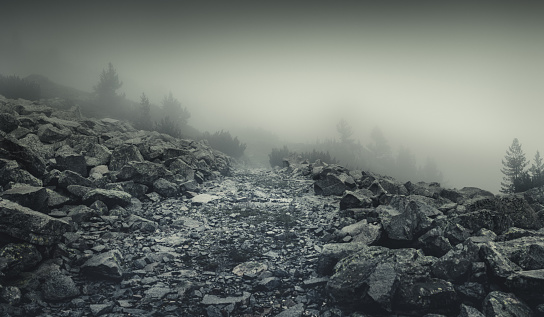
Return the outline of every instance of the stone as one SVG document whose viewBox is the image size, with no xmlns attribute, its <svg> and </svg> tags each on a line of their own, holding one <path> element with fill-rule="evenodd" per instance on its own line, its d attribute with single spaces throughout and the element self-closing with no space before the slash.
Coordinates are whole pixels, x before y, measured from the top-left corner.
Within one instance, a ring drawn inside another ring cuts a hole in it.
<svg viewBox="0 0 544 317">
<path fill-rule="evenodd" d="M 0 158 L 16 161 L 22 168 L 37 178 L 41 178 L 46 172 L 46 161 L 30 147 L 20 143 L 19 141 L 8 136 L 0 136 Z"/>
<path fill-rule="evenodd" d="M 145 185 L 138 183 L 133 182 L 135 181 L 126 181 L 122 182 L 112 183 L 106 185 L 104 189 L 115 190 L 121 190 L 126 192 L 132 196 L 140 199 L 143 198 L 148 191 L 149 187 Z"/>
<path fill-rule="evenodd" d="M 255 262 L 249 261 L 251 262 L 245 262 L 238 265 L 234 268 L 233 267 L 232 273 L 240 277 L 245 276 L 255 277 L 258 274 L 266 270 L 268 267 L 267 265 L 263 263 Z"/>
<path fill-rule="evenodd" d="M 128 206 L 131 202 L 131 198 L 130 194 L 122 191 L 102 189 L 96 188 L 98 189 L 93 189 L 86 193 L 83 197 L 83 202 L 89 206 L 97 200 L 104 202 L 108 207 L 108 208 L 112 208 L 117 205 L 124 207 Z"/>
<path fill-rule="evenodd" d="M 144 159 L 140 152 L 136 146 L 131 144 L 124 144 L 118 147 L 117 147 L 112 151 L 109 166 L 110 170 L 115 171 L 120 171 L 124 165 L 130 162 L 144 162 Z"/>
<path fill-rule="evenodd" d="M 218 196 L 207 194 L 200 194 L 192 198 L 192 204 L 196 205 L 200 205 L 208 203 L 219 198 Z"/>
<path fill-rule="evenodd" d="M 55 168 L 61 171 L 71 171 L 75 172 L 84 177 L 88 177 L 87 164 L 84 155 L 73 153 L 57 153 L 55 156 L 55 162 L 56 160 Z"/>
<path fill-rule="evenodd" d="M 452 246 L 448 239 L 444 235 L 443 229 L 439 228 L 433 228 L 418 238 L 418 242 L 425 254 L 430 255 L 437 257 L 441 257 L 451 250 Z"/>
<path fill-rule="evenodd" d="M 174 197 L 178 195 L 179 195 L 179 186 L 173 183 L 168 181 L 163 178 L 158 178 L 153 184 L 153 189 L 162 196 L 165 197 Z"/>
<path fill-rule="evenodd" d="M 355 242 L 361 242 L 369 245 L 373 244 L 377 242 L 381 236 L 381 225 L 377 224 L 369 224 L 366 219 L 363 220 L 356 223 L 345 227 L 340 230 L 353 238 L 352 241 Z"/>
<path fill-rule="evenodd" d="M 52 190 L 48 188 L 46 188 L 47 193 L 49 197 L 48 200 L 48 207 L 52 208 L 56 208 L 61 207 L 70 201 L 70 198 L 62 194 Z"/>
<path fill-rule="evenodd" d="M 4 233 L 16 238 L 38 245 L 52 245 L 58 242 L 66 231 L 70 229 L 70 225 L 65 221 L 57 219 L 7 200 L 0 200 L 0 233 Z"/>
<path fill-rule="evenodd" d="M 521 293 L 530 294 L 538 291 L 544 289 L 544 269 L 534 270 L 522 271 L 511 274 L 507 279 L 506 284 L 509 288 L 517 293 Z M 542 301 L 542 295 L 541 293 L 536 296 Z"/>
<path fill-rule="evenodd" d="M 0 248 L 0 257 L 5 258 L 4 268 L 2 271 L 7 277 L 14 277 L 23 271 L 26 271 L 36 266 L 42 259 L 42 255 L 33 244 L 27 243 L 10 243 Z"/>
<path fill-rule="evenodd" d="M 506 279 L 512 274 L 516 272 L 521 270 L 521 268 L 510 260 L 505 255 L 500 252 L 500 250 L 494 242 L 488 242 L 480 245 L 480 255 L 490 269 L 493 275 L 499 278 Z"/>
<path fill-rule="evenodd" d="M 149 162 L 139 162 L 131 161 L 124 165 L 119 172 L 118 177 L 121 180 L 131 180 L 135 182 L 143 184 L 147 186 L 152 186 L 154 181 L 160 178 L 168 179 L 174 175 L 169 171 L 161 164 Z"/>
<path fill-rule="evenodd" d="M 304 304 L 300 303 L 299 303 L 283 311 L 275 316 L 276 317 L 301 317 L 304 312 Z"/>
<path fill-rule="evenodd" d="M 110 162 L 111 157 L 112 153 L 107 147 L 101 144 L 93 144 L 87 152 L 85 158 L 88 166 L 96 166 L 105 165 L 107 166 Z"/>
<path fill-rule="evenodd" d="M 26 184 L 33 186 L 41 187 L 44 183 L 42 181 L 31 174 L 27 171 L 21 168 L 17 162 L 12 160 L 6 160 L 0 158 L 0 186 L 4 187 L 11 183 L 15 183 Z"/>
<path fill-rule="evenodd" d="M 247 301 L 251 295 L 251 294 L 247 292 L 243 292 L 243 296 L 239 296 L 219 297 L 220 296 L 205 294 L 201 302 L 201 304 L 206 305 L 221 305 L 238 304 Z"/>
<path fill-rule="evenodd" d="M 350 243 L 338 243 L 328 244 L 324 245 L 318 259 L 318 265 L 317 270 L 319 274 L 325 275 L 329 275 L 333 273 L 333 269 L 337 262 L 341 259 L 360 250 L 365 248 L 367 245 L 366 243 L 358 242 L 352 242 Z"/>
<path fill-rule="evenodd" d="M 440 279 L 430 278 L 421 278 L 414 282 L 407 283 L 403 282 L 399 288 L 398 297 L 396 304 L 396 308 L 401 311 L 414 313 L 418 315 L 422 315 L 426 313 L 445 314 L 449 313 L 457 309 L 461 303 L 452 283 Z"/>
<path fill-rule="evenodd" d="M 344 181 L 349 179 L 353 180 L 351 177 L 345 174 L 340 175 L 336 175 L 331 173 L 327 173 L 326 175 L 320 177 L 314 184 L 314 190 L 318 195 L 329 196 L 331 195 L 340 196 L 349 188 Z"/>
<path fill-rule="evenodd" d="M 6 303 L 13 306 L 18 305 L 21 301 L 22 295 L 21 291 L 18 287 L 12 286 L 8 286 L 2 287 L 0 284 L 0 303 Z"/>
<path fill-rule="evenodd" d="M 472 263 L 479 260 L 479 247 L 467 239 L 464 243 L 458 245 L 453 249 L 449 251 L 432 264 L 432 271 L 435 276 L 441 279 L 454 282 L 459 282 L 460 280 L 468 278 L 472 267 Z"/>
<path fill-rule="evenodd" d="M 0 194 L 2 198 L 10 200 L 19 204 L 19 205 L 27 207 L 39 212 L 48 213 L 48 205 L 49 196 L 45 187 L 38 187 L 27 185 L 23 185 L 5 191 Z"/>
<path fill-rule="evenodd" d="M 493 316 L 516 317 L 532 317 L 533 313 L 529 307 L 523 302 L 517 298 L 514 294 L 497 291 L 492 291 L 485 297 L 483 305 L 483 309 L 485 316 L 489 317 Z"/>
<path fill-rule="evenodd" d="M 45 281 L 42 286 L 42 290 L 44 299 L 52 301 L 57 301 L 72 298 L 79 295 L 80 292 L 73 280 L 70 276 L 64 274 L 57 270 L 53 270 L 45 277 Z"/>
<path fill-rule="evenodd" d="M 367 190 L 358 190 L 356 191 L 346 191 L 346 192 L 340 201 L 340 210 L 355 208 L 368 208 L 373 206 L 373 202 L 370 194 L 373 194 Z"/>
<path fill-rule="evenodd" d="M 9 133 L 16 129 L 21 123 L 20 122 L 17 118 L 17 117 L 11 114 L 7 113 L 0 113 L 0 131 L 2 131 L 6 133 Z"/>
<path fill-rule="evenodd" d="M 40 125 L 38 129 L 38 136 L 40 140 L 45 143 L 49 143 L 50 144 L 62 141 L 69 137 L 71 133 L 70 129 L 66 128 L 60 129 L 49 123 L 49 124 Z"/>
<path fill-rule="evenodd" d="M 82 272 L 90 276 L 95 276 L 103 278 L 114 279 L 121 279 L 123 276 L 123 270 L 121 266 L 123 259 L 122 255 L 119 250 L 112 250 L 107 252 L 106 252 L 93 256 L 84 263 L 81 267 Z"/>
<path fill-rule="evenodd" d="M 80 174 L 76 172 L 69 170 L 65 170 L 60 173 L 58 180 L 58 186 L 62 188 L 68 188 L 68 186 L 72 185 L 76 185 L 88 187 L 94 187 L 94 185 L 92 181 L 84 177 Z"/>
</svg>

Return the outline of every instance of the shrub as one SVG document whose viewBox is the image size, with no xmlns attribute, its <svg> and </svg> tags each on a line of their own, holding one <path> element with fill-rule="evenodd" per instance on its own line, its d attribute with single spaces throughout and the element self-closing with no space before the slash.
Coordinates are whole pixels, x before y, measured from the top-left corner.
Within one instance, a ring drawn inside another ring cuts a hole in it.
<svg viewBox="0 0 544 317">
<path fill-rule="evenodd" d="M 233 138 L 229 132 L 221 130 L 212 134 L 208 132 L 204 132 L 202 136 L 203 139 L 206 139 L 211 147 L 224 153 L 235 158 L 242 157 L 246 148 L 246 144 L 239 141 L 237 137 Z"/>
<path fill-rule="evenodd" d="M 10 99 L 16 99 L 20 98 L 30 100 L 36 100 L 40 99 L 41 94 L 41 90 L 40 85 L 33 81 L 22 79 L 17 76 L 4 76 L 0 75 L 0 94 Z"/>
</svg>

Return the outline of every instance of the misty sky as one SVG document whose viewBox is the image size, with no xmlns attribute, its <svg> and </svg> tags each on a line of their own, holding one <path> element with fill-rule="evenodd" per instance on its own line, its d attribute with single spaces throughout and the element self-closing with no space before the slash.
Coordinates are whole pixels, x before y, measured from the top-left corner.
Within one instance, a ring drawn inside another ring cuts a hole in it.
<svg viewBox="0 0 544 317">
<path fill-rule="evenodd" d="M 498 192 L 502 176 L 499 170 L 506 150 L 515 136 L 520 140 L 528 157 L 532 159 L 537 149 L 544 150 L 541 132 L 544 97 L 544 12 L 541 7 L 524 4 L 503 5 L 496 2 L 479 5 L 458 6 L 407 1 L 345 2 L 340 1 L 293 3 L 289 2 L 181 1 L 4 1 L 0 19 L 0 45 L 11 44 L 15 35 L 26 49 L 60 60 L 62 67 L 54 67 L 34 58 L 26 62 L 0 60 L 0 73 L 25 76 L 34 73 L 41 73 L 60 83 L 91 91 L 102 69 L 111 61 L 124 84 L 121 91 L 135 101 L 144 91 L 156 105 L 169 90 L 193 113 L 190 123 L 201 130 L 233 129 L 247 125 L 272 131 L 289 140 L 304 141 L 337 137 L 335 125 L 343 117 L 352 125 L 357 138 L 367 144 L 371 129 L 379 125 L 395 151 L 400 144 L 410 147 L 422 164 L 427 156 L 434 158 L 451 187 L 475 186 Z"/>
</svg>

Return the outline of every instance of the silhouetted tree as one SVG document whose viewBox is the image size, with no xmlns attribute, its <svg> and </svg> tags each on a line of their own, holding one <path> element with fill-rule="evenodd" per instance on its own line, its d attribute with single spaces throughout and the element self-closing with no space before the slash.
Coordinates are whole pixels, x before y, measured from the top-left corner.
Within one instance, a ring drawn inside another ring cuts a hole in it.
<svg viewBox="0 0 544 317">
<path fill-rule="evenodd" d="M 541 156 L 540 155 L 539 151 L 537 149 L 537 151 L 534 158 L 534 162 L 530 168 L 529 170 L 531 174 L 532 186 L 533 187 L 539 187 L 544 185 L 544 164 Z"/>
<path fill-rule="evenodd" d="M 220 132 L 218 131 L 213 134 L 206 132 L 203 134 L 203 138 L 207 140 L 211 147 L 224 153 L 235 158 L 239 158 L 243 155 L 246 148 L 246 144 L 239 141 L 237 137 L 232 138 L 230 132 L 221 130 Z"/>
<path fill-rule="evenodd" d="M 0 94 L 10 99 L 16 99 L 20 98 L 30 100 L 36 100 L 40 99 L 41 93 L 41 89 L 39 84 L 35 82 L 26 79 L 22 79 L 15 75 L 9 76 L 4 76 L 0 75 Z"/>
<path fill-rule="evenodd" d="M 351 138 L 352 134 L 353 134 L 351 126 L 349 125 L 345 119 L 341 119 L 336 126 L 337 130 L 340 135 L 340 141 L 345 144 L 348 144 L 354 142 Z"/>
<path fill-rule="evenodd" d="M 391 157 L 391 150 L 387 140 L 379 127 L 375 127 L 371 133 L 371 137 L 372 143 L 370 143 L 368 147 L 375 157 L 377 159 L 387 159 Z"/>
<path fill-rule="evenodd" d="M 153 124 L 151 118 L 150 110 L 151 107 L 150 102 L 148 98 L 143 92 L 140 98 L 140 102 L 139 115 L 136 124 L 137 128 L 143 130 L 150 130 L 153 128 Z"/>
<path fill-rule="evenodd" d="M 178 123 L 172 120 L 168 117 L 164 117 L 164 118 L 160 120 L 161 121 L 155 123 L 155 127 L 154 130 L 158 131 L 158 132 L 170 135 L 170 136 L 178 138 L 181 137 L 181 130 Z"/>
<path fill-rule="evenodd" d="M 521 145 L 516 137 L 507 151 L 505 156 L 502 161 L 503 167 L 500 171 L 505 175 L 503 178 L 503 182 L 501 182 L 501 193 L 509 193 L 518 192 L 522 189 L 515 186 L 522 187 L 526 187 L 520 185 L 523 180 L 527 178 L 523 175 L 525 167 L 530 163 L 526 159 L 525 154 L 522 149 Z"/>
<path fill-rule="evenodd" d="M 182 107 L 181 103 L 175 98 L 174 99 L 173 95 L 171 91 L 167 96 L 165 96 L 162 102 L 164 115 L 184 127 L 188 122 L 189 117 L 190 119 L 190 114 L 186 107 Z"/>
<path fill-rule="evenodd" d="M 109 61 L 107 69 L 103 69 L 100 75 L 98 84 L 93 87 L 100 101 L 107 102 L 111 102 L 115 100 L 117 96 L 116 91 L 121 88 L 123 83 L 120 81 L 117 72 L 113 66 Z"/>
</svg>

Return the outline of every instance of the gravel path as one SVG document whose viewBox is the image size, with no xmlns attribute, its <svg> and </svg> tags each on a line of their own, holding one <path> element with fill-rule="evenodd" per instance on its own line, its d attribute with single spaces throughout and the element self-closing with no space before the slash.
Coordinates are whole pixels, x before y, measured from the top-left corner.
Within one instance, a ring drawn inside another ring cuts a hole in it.
<svg viewBox="0 0 544 317">
<path fill-rule="evenodd" d="M 340 310 L 330 307 L 322 291 L 327 279 L 316 274 L 316 263 L 323 244 L 334 239 L 340 224 L 335 217 L 339 198 L 314 196 L 312 180 L 274 171 L 254 169 L 237 169 L 231 177 L 203 183 L 193 198 L 170 199 L 151 203 L 126 211 L 113 211 L 120 213 L 135 212 L 158 225 L 141 221 L 137 227 L 125 217 L 123 221 L 114 216 L 96 218 L 80 232 L 81 238 L 68 245 L 63 268 L 71 274 L 83 294 L 67 302 L 55 304 L 45 303 L 40 307 L 46 315 L 65 316 L 277 316 L 343 316 Z M 115 249 L 119 250 L 123 256 L 125 274 L 121 281 L 98 279 L 93 280 L 79 272 L 78 265 L 93 255 Z M 77 246 L 87 251 L 78 253 Z"/>
</svg>

